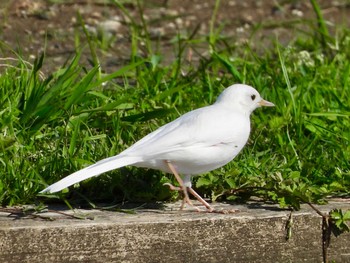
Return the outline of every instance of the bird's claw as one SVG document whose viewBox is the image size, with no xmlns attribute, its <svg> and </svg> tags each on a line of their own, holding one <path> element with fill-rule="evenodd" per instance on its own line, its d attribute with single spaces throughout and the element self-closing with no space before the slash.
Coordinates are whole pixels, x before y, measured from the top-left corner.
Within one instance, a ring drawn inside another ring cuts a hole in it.
<svg viewBox="0 0 350 263">
<path fill-rule="evenodd" d="M 163 186 L 168 186 L 170 190 L 175 191 L 182 191 L 182 188 L 175 186 L 169 183 L 164 183 Z"/>
<path fill-rule="evenodd" d="M 171 191 L 180 191 L 184 193 L 184 197 L 182 201 L 182 203 L 180 209 L 182 211 L 185 206 L 185 204 L 187 204 L 191 206 L 197 210 L 197 212 L 201 212 L 201 209 L 193 205 L 193 204 L 190 199 L 189 200 L 188 194 L 185 193 L 186 190 L 185 190 L 180 187 L 175 186 L 169 183 L 164 183 L 163 186 L 168 186 Z"/>
<path fill-rule="evenodd" d="M 194 208 L 197 212 L 204 213 L 212 213 L 225 214 L 229 214 L 239 212 L 239 210 L 232 209 L 228 210 L 224 209 L 220 210 L 214 209 L 212 206 L 206 207 L 206 210 L 202 210 L 202 209 L 194 205 L 190 200 L 185 197 L 184 198 L 181 205 L 180 210 L 184 210 L 182 209 L 186 206 L 184 205 L 187 204 Z M 168 186 L 170 190 L 175 191 L 182 191 L 184 190 L 180 187 L 175 186 L 170 183 L 164 183 L 163 186 Z"/>
</svg>

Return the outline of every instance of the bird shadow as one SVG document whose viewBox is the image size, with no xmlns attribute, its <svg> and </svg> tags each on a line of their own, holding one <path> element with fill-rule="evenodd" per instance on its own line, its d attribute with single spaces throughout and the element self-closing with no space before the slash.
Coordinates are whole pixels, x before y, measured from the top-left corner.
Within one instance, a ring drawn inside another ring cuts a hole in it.
<svg viewBox="0 0 350 263">
<path fill-rule="evenodd" d="M 269 203 L 261 201 L 248 201 L 244 203 L 240 203 L 227 201 L 225 203 L 229 204 L 233 206 L 243 206 L 247 209 L 256 210 L 262 210 L 279 212 L 286 211 L 291 211 L 291 209 L 289 208 L 283 208 L 281 207 L 277 204 L 273 203 Z"/>
</svg>

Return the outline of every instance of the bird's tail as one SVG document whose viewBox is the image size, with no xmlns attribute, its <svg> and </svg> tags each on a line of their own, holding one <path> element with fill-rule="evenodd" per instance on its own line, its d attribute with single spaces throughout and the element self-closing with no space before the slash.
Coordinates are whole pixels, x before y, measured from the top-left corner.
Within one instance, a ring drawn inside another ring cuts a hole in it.
<svg viewBox="0 0 350 263">
<path fill-rule="evenodd" d="M 72 174 L 49 186 L 39 193 L 52 193 L 57 192 L 74 184 L 94 176 L 97 176 L 105 172 L 125 166 L 134 164 L 143 160 L 139 157 L 134 157 L 118 155 L 116 156 L 110 157 L 99 161 L 96 163 L 78 171 Z"/>
</svg>

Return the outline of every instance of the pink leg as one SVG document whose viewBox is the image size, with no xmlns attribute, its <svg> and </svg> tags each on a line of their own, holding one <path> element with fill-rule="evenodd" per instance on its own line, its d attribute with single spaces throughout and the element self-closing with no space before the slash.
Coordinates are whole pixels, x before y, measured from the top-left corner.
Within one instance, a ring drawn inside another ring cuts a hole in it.
<svg viewBox="0 0 350 263">
<path fill-rule="evenodd" d="M 214 210 L 214 208 L 209 205 L 202 197 L 191 188 L 188 188 L 188 190 L 193 196 L 197 198 L 197 200 L 203 204 L 208 210 L 208 212 L 213 212 Z"/>
<path fill-rule="evenodd" d="M 165 184 L 169 186 L 171 190 L 180 190 L 183 192 L 184 196 L 180 210 L 182 210 L 183 209 L 185 204 L 187 203 L 191 206 L 193 206 L 192 202 L 190 201 L 187 189 L 187 187 L 185 187 L 184 183 L 181 177 L 177 172 L 175 168 L 170 161 L 166 161 L 166 163 L 171 171 L 174 175 L 180 186 L 180 188 L 174 187 L 173 185 L 166 183 L 168 184 Z"/>
<path fill-rule="evenodd" d="M 177 180 L 180 186 L 181 187 L 176 187 L 172 185 L 167 183 L 171 190 L 179 190 L 183 191 L 184 195 L 184 198 L 180 209 L 182 210 L 184 206 L 186 203 L 194 207 L 199 211 L 200 211 L 200 209 L 194 206 L 190 200 L 189 198 L 188 191 L 200 202 L 208 209 L 208 212 L 213 212 L 214 210 L 203 198 L 190 187 L 185 187 L 184 183 L 182 179 L 177 172 L 175 168 L 170 161 L 166 161 L 167 164 L 169 168 L 172 172 Z"/>
</svg>

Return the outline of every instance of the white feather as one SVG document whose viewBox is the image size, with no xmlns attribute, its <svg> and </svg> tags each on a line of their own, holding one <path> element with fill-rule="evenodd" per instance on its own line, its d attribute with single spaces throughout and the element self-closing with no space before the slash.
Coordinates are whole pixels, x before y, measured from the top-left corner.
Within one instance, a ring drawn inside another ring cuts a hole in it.
<svg viewBox="0 0 350 263">
<path fill-rule="evenodd" d="M 116 169 L 124 166 L 131 165 L 140 161 L 142 161 L 142 159 L 138 157 L 132 157 L 126 156 L 119 155 L 107 158 L 106 158 L 96 163 L 74 173 L 51 185 L 40 192 L 41 193 L 53 193 L 57 192 L 74 184 L 92 177 L 100 175 L 102 173 Z"/>
</svg>

